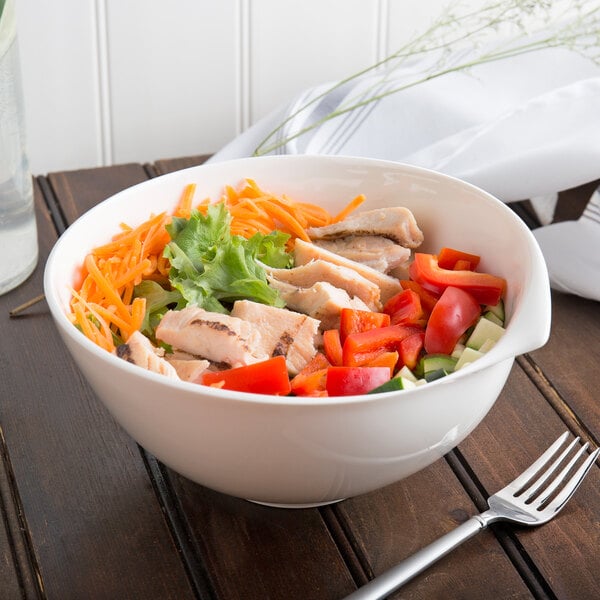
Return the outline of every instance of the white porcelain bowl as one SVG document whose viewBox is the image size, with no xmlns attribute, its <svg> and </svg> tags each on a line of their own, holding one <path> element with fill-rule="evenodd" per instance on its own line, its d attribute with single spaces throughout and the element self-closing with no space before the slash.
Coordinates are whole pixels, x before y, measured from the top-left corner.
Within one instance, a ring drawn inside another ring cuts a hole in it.
<svg viewBox="0 0 600 600">
<path fill-rule="evenodd" d="M 195 167 L 152 179 L 114 195 L 83 215 L 60 237 L 48 260 L 45 273 L 45 294 L 59 333 L 94 391 L 132 438 L 170 467 L 194 481 L 224 493 L 269 504 L 295 506 L 322 504 L 369 492 L 403 478 L 432 463 L 462 441 L 481 421 L 497 398 L 507 378 L 515 356 L 542 346 L 550 335 L 550 299 L 547 272 L 541 252 L 529 230 L 508 207 L 480 189 L 441 174 L 393 162 L 355 158 L 319 156 L 286 156 L 244 159 Z M 435 253 L 445 245 L 482 255 L 481 269 L 507 279 L 506 307 L 508 319 L 507 333 L 487 355 L 457 373 L 409 391 L 364 396 L 325 398 L 276 397 L 232 392 L 176 381 L 144 370 L 100 349 L 82 335 L 67 319 L 66 312 L 77 270 L 89 249 L 108 241 L 122 222 L 135 226 L 157 212 L 173 209 L 186 183 L 197 182 L 197 198 L 218 197 L 225 184 L 236 184 L 248 176 L 269 191 L 320 204 L 335 212 L 360 192 L 366 195 L 365 209 L 399 204 L 412 209 L 426 237 L 421 250 Z"/>
</svg>

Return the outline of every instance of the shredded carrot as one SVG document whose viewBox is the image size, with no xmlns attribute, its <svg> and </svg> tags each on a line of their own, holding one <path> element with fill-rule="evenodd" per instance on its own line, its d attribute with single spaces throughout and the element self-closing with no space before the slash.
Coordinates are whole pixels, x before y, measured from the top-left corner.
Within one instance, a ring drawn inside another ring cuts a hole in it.
<svg viewBox="0 0 600 600">
<path fill-rule="evenodd" d="M 178 217 L 189 218 L 192 208 L 193 197 L 195 193 L 196 189 L 196 184 L 192 183 L 186 186 L 179 204 L 174 214 Z"/>
<path fill-rule="evenodd" d="M 111 352 L 115 350 L 115 340 L 127 341 L 133 332 L 141 329 L 146 309 L 145 298 L 135 297 L 135 286 L 145 280 L 153 280 L 167 287 L 170 262 L 163 255 L 165 246 L 171 241 L 166 226 L 172 217 L 163 212 L 150 217 L 136 228 L 122 223 L 119 231 L 111 241 L 92 250 L 85 258 L 77 278 L 78 283 L 72 293 L 70 319 L 91 340 L 99 346 Z M 309 202 L 298 202 L 284 195 L 275 195 L 264 190 L 252 179 L 245 179 L 237 188 L 227 184 L 217 202 L 223 202 L 231 215 L 231 233 L 249 238 L 258 233 L 267 234 L 276 228 L 290 235 L 289 248 L 297 237 L 309 242 L 308 228 L 328 225 L 345 218 L 365 200 L 361 194 L 352 200 L 334 217 L 327 210 Z M 207 198 L 195 203 L 196 183 L 186 185 L 172 214 L 176 217 L 189 218 L 194 210 L 205 214 L 213 201 Z"/>
<path fill-rule="evenodd" d="M 258 232 L 265 233 L 274 229 L 278 229 L 290 234 L 291 247 L 295 238 L 311 241 L 306 229 L 313 227 L 319 227 L 340 221 L 348 215 L 364 202 L 365 198 L 362 194 L 355 197 L 338 214 L 334 216 L 325 209 L 313 203 L 294 200 L 285 195 L 279 195 L 268 192 L 263 189 L 252 179 L 246 178 L 237 189 L 230 185 L 226 186 L 220 199 L 227 207 L 232 217 L 232 232 L 245 237 L 249 237 Z M 207 206 L 206 200 L 198 209 L 204 212 Z"/>
<path fill-rule="evenodd" d="M 332 222 L 336 223 L 344 219 L 353 211 L 364 202 L 366 198 L 363 194 L 360 194 L 354 198 L 344 209 L 333 218 Z"/>
</svg>

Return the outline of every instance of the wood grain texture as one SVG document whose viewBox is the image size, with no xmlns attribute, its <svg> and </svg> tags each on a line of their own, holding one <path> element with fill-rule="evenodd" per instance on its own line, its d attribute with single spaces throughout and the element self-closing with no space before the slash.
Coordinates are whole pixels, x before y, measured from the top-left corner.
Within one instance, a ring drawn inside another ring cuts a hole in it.
<svg viewBox="0 0 600 600">
<path fill-rule="evenodd" d="M 44 261 L 59 232 L 84 211 L 123 188 L 154 176 L 202 163 L 208 157 L 200 155 L 146 165 L 132 164 L 109 168 L 55 173 L 37 180 L 36 197 L 41 256 L 39 267 L 26 283 L 0 299 L 0 388 L 0 443 L 0 598 L 68 599 L 95 598 L 238 600 L 337 600 L 483 508 L 485 499 L 519 473 L 566 427 L 597 444 L 599 437 L 600 415 L 595 395 L 600 383 L 597 352 L 600 329 L 598 303 L 553 293 L 553 322 L 550 340 L 545 347 L 517 360 L 501 396 L 485 419 L 457 449 L 417 474 L 381 490 L 318 509 L 286 510 L 266 507 L 220 494 L 194 483 L 163 466 L 120 429 L 88 387 L 61 343 L 44 302 L 34 305 L 17 318 L 8 319 L 8 310 L 41 293 Z M 391 597 L 411 599 L 547 598 L 576 600 L 600 597 L 600 474 L 597 464 L 560 517 L 540 528 L 529 529 L 499 524 L 469 541 Z M 572 192 L 581 200 L 589 190 Z"/>
<path fill-rule="evenodd" d="M 45 303 L 40 303 L 18 318 L 8 319 L 8 310 L 41 292 L 43 264 L 56 236 L 48 211 L 38 194 L 37 200 L 40 244 L 40 264 L 32 277 L 14 292 L 1 298 L 2 335 L 0 339 L 2 395 L 0 417 L 26 523 L 40 573 L 39 589 L 43 597 L 60 599 L 81 598 L 193 598 L 190 585 L 151 485 L 137 445 L 117 425 L 87 386 L 58 336 Z M 94 187 L 91 178 L 81 189 L 69 185 L 69 175 L 61 179 L 69 205 L 72 198 L 77 198 L 81 206 L 91 205 L 101 199 L 107 187 L 123 187 L 139 180 L 139 168 L 134 168 L 127 177 L 127 168 L 104 172 L 105 186 Z M 82 182 L 81 173 L 73 181 Z"/>
<path fill-rule="evenodd" d="M 479 483 L 488 495 L 503 487 L 537 458 L 566 428 L 565 423 L 523 371 L 515 367 L 504 393 L 479 427 L 458 448 L 475 474 Z M 531 528 L 505 527 L 518 542 L 528 559 L 550 590 L 559 599 L 600 598 L 600 554 L 596 551 L 600 544 L 600 469 L 595 465 L 583 485 L 558 517 L 541 527 Z"/>
<path fill-rule="evenodd" d="M 574 296 L 553 292 L 552 297 L 553 316 L 550 340 L 545 346 L 531 354 L 530 361 L 536 371 L 540 387 L 558 412 L 574 420 L 579 428 L 578 433 L 583 433 L 593 442 L 600 445 L 600 403 L 597 398 L 600 387 L 600 371 L 598 367 L 600 360 L 600 303 Z"/>
<path fill-rule="evenodd" d="M 350 593 L 355 587 L 349 572 L 317 509 L 284 509 L 267 507 L 224 495 L 195 484 L 171 471 L 170 480 L 180 502 L 196 544 L 198 553 L 203 559 L 219 598 L 225 600 L 305 600 L 334 600 Z"/>
<path fill-rule="evenodd" d="M 332 510 L 338 512 L 359 554 L 367 564 L 372 576 L 379 574 L 454 528 L 478 512 L 465 490 L 446 462 L 442 459 L 402 481 L 375 492 L 342 502 Z M 448 599 L 487 599 L 491 597 L 530 598 L 531 593 L 490 531 L 486 531 L 469 541 L 402 588 L 401 592 L 392 597 L 411 599 L 443 598 Z"/>
</svg>

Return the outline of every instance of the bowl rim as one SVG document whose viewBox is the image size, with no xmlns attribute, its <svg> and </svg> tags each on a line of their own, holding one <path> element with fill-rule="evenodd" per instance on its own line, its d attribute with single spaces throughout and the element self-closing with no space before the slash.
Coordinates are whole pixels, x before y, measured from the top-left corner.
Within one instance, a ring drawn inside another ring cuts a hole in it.
<svg viewBox="0 0 600 600">
<path fill-rule="evenodd" d="M 170 179 L 177 179 L 190 172 L 196 173 L 215 165 L 251 163 L 255 161 L 282 161 L 334 163 L 350 166 L 380 166 L 431 177 L 470 189 L 493 204 L 500 210 L 505 210 L 530 237 L 530 245 L 541 253 L 530 230 L 506 204 L 479 187 L 456 177 L 426 168 L 397 161 L 356 156 L 334 155 L 272 155 L 274 156 L 240 158 L 219 162 L 208 162 L 168 173 L 137 183 L 111 195 L 80 215 L 60 236 L 50 251 L 44 270 L 43 283 L 46 300 L 55 323 L 62 334 L 66 335 L 97 359 L 136 376 L 148 379 L 168 389 L 197 394 L 199 400 L 208 393 L 211 397 L 252 404 L 287 406 L 328 406 L 376 402 L 381 399 L 411 397 L 425 390 L 433 390 L 440 386 L 451 385 L 472 373 L 515 357 L 518 353 L 501 351 L 503 342 L 510 330 L 510 321 L 505 336 L 488 352 L 459 371 L 414 389 L 356 395 L 315 397 L 270 395 L 219 389 L 181 380 L 175 380 L 127 362 L 99 347 L 81 333 L 68 319 L 52 281 L 62 247 L 80 223 L 92 219 L 96 211 L 103 210 L 107 203 L 117 203 L 121 197 L 135 193 L 138 189 L 156 186 Z"/>
</svg>

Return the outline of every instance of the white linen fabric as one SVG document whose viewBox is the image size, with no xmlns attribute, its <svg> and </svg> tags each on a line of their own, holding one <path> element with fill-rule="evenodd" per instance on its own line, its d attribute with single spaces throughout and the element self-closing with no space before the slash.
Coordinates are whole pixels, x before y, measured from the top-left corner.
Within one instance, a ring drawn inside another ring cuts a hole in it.
<svg viewBox="0 0 600 600">
<path fill-rule="evenodd" d="M 216 161 L 252 155 L 259 144 L 282 123 L 286 123 L 270 141 L 289 140 L 271 153 L 334 154 L 380 158 L 423 166 L 469 181 L 507 202 L 531 198 L 543 224 L 551 221 L 557 192 L 600 179 L 600 66 L 568 49 L 554 48 L 541 50 L 452 73 L 385 95 L 416 79 L 428 66 L 415 61 L 389 73 L 377 73 L 333 88 L 331 83 L 306 90 L 288 105 L 281 107 L 249 129 L 211 158 Z M 544 226 L 534 231 L 547 261 L 552 284 L 556 289 L 600 301 L 600 203 L 596 195 L 579 221 Z M 377 96 L 373 101 L 333 119 L 319 122 L 328 113 Z M 292 140 L 288 138 L 316 123 L 316 127 Z M 297 110 L 312 100 L 310 107 L 296 114 Z"/>
</svg>

